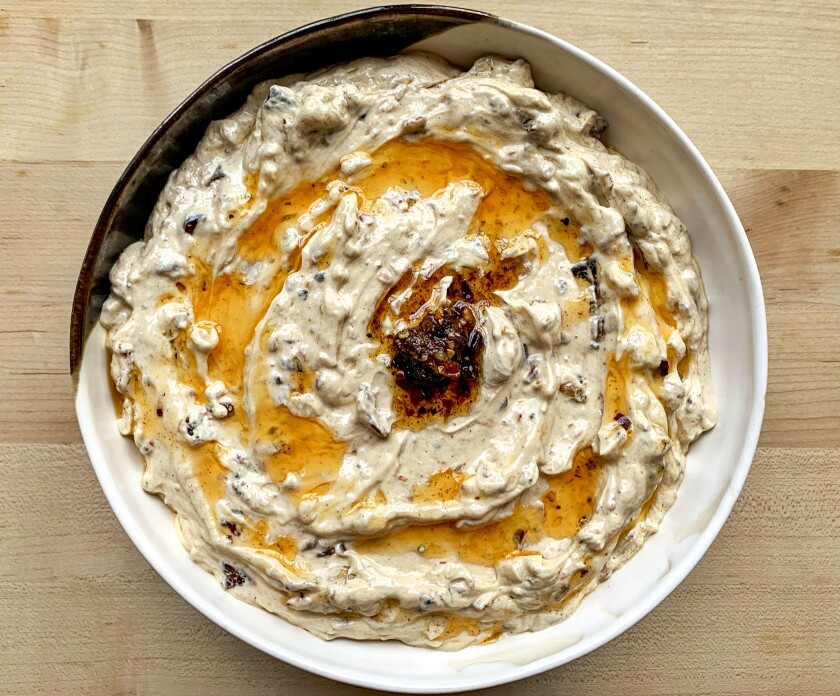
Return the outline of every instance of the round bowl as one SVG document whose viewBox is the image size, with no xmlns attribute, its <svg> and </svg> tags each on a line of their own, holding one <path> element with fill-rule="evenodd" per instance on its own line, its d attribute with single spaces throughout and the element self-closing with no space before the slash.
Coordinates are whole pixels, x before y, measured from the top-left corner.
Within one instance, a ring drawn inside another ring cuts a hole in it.
<svg viewBox="0 0 840 696">
<path fill-rule="evenodd" d="M 173 589 L 211 620 L 252 645 L 295 666 L 344 682 L 391 691 L 435 693 L 460 691 L 501 684 L 542 672 L 584 655 L 622 633 L 656 607 L 696 565 L 724 524 L 744 483 L 755 450 L 763 414 L 767 367 L 765 309 L 756 265 L 738 215 L 705 160 L 677 125 L 645 94 L 610 67 L 572 45 L 532 27 L 469 10 L 418 5 L 373 8 L 317 22 L 271 40 L 224 67 L 194 92 L 157 128 L 126 169 L 103 210 L 82 269 L 75 297 L 71 338 L 71 368 L 77 385 L 76 408 L 87 451 L 108 501 L 134 544 Z M 609 143 L 649 171 L 689 229 L 694 252 L 701 268 L 710 305 L 710 348 L 714 389 L 719 411 L 718 425 L 693 445 L 679 497 L 658 531 L 630 561 L 587 597 L 570 619 L 541 632 L 505 637 L 497 642 L 451 653 L 411 647 L 394 642 L 323 641 L 263 610 L 230 597 L 211 576 L 192 562 L 175 535 L 170 510 L 140 487 L 142 460 L 132 441 L 118 434 L 109 388 L 104 333 L 95 321 L 108 290 L 107 271 L 124 246 L 143 235 L 143 228 L 168 173 L 192 152 L 209 122 L 238 108 L 256 82 L 363 56 L 392 54 L 410 47 L 432 51 L 463 67 L 486 52 L 523 57 L 530 62 L 537 86 L 546 91 L 560 91 L 580 99 L 607 118 Z"/>
</svg>

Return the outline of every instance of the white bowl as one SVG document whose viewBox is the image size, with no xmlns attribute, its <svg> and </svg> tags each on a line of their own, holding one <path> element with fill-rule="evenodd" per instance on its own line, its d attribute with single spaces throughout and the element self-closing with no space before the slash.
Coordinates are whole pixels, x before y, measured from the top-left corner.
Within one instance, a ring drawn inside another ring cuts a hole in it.
<svg viewBox="0 0 840 696">
<path fill-rule="evenodd" d="M 571 619 L 543 631 L 501 638 L 498 642 L 450 653 L 410 647 L 394 642 L 324 641 L 259 608 L 244 603 L 227 594 L 212 577 L 192 562 L 175 535 L 171 513 L 157 498 L 143 492 L 140 483 L 142 460 L 132 441 L 118 435 L 109 389 L 103 331 L 95 327 L 87 342 L 78 375 L 77 413 L 89 456 L 107 498 L 130 538 L 149 562 L 180 595 L 211 620 L 252 645 L 293 665 L 344 682 L 391 691 L 440 693 L 494 686 L 542 672 L 584 655 L 622 633 L 657 606 L 687 575 L 712 543 L 729 514 L 744 483 L 755 450 L 763 414 L 767 368 L 765 311 L 757 268 L 741 223 L 721 186 L 699 152 L 673 121 L 644 93 L 611 68 L 577 48 L 553 36 L 519 23 L 493 19 L 453 27 L 416 45 L 465 66 L 487 52 L 524 57 L 531 64 L 538 87 L 548 92 L 561 91 L 581 100 L 609 119 L 609 143 L 649 171 L 689 229 L 694 253 L 700 265 L 710 305 L 710 348 L 714 389 L 719 411 L 718 425 L 692 446 L 679 496 L 660 529 L 634 558 L 586 598 Z"/>
</svg>

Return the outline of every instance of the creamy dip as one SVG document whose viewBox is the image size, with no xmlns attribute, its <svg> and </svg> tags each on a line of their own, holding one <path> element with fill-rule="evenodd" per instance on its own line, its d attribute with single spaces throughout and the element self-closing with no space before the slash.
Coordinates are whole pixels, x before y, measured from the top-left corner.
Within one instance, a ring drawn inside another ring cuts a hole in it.
<svg viewBox="0 0 840 696">
<path fill-rule="evenodd" d="M 195 154 L 172 174 L 147 225 L 145 239 L 127 248 L 111 273 L 112 293 L 103 309 L 113 380 L 121 396 L 119 427 L 132 435 L 145 460 L 142 486 L 172 507 L 182 544 L 227 590 L 325 638 L 396 639 L 409 644 L 454 649 L 557 623 L 643 544 L 675 499 L 690 443 L 715 423 L 707 347 L 707 303 L 685 228 L 647 174 L 599 141 L 606 124 L 596 113 L 570 97 L 535 90 L 527 63 L 485 56 L 465 73 L 432 55 L 415 54 L 352 63 L 259 85 L 237 113 L 210 125 Z"/>
</svg>

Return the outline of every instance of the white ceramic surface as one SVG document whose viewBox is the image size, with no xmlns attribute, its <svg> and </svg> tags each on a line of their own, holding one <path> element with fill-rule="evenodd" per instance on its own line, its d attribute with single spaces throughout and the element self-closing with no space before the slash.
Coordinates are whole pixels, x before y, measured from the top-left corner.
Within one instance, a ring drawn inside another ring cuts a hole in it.
<svg viewBox="0 0 840 696">
<path fill-rule="evenodd" d="M 673 121 L 647 96 L 611 68 L 567 43 L 523 24 L 477 24 L 459 27 L 417 45 L 464 66 L 487 51 L 527 58 L 541 90 L 568 92 L 598 110 L 609 120 L 609 142 L 651 173 L 689 229 L 695 255 L 701 266 L 711 309 L 710 346 L 719 423 L 691 448 L 686 476 L 677 500 L 658 533 L 647 542 L 642 551 L 586 599 L 570 619 L 545 631 L 503 638 L 496 643 L 451 653 L 407 647 L 401 644 L 338 640 L 327 643 L 260 609 L 235 600 L 191 560 L 176 538 L 171 513 L 158 499 L 143 492 L 139 483 L 142 461 L 131 440 L 118 435 L 108 384 L 103 329 L 97 328 L 88 341 L 80 373 L 76 405 L 84 441 L 106 497 L 129 536 L 149 562 L 179 594 L 214 622 L 261 650 L 304 669 L 345 682 L 399 692 L 442 693 L 495 685 L 538 673 L 582 656 L 623 632 L 657 606 L 686 576 L 711 544 L 729 514 L 744 483 L 755 450 L 763 414 L 767 367 L 766 323 L 759 276 L 745 233 L 727 196 L 701 155 Z"/>
</svg>

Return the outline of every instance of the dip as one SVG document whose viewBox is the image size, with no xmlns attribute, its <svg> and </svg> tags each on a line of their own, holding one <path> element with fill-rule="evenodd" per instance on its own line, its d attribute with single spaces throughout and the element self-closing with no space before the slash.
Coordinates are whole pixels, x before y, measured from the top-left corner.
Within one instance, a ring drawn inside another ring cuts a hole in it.
<svg viewBox="0 0 840 696">
<path fill-rule="evenodd" d="M 600 142 L 606 122 L 574 98 L 536 90 L 527 63 L 485 56 L 466 73 L 429 54 L 413 54 L 351 63 L 259 85 L 239 112 L 210 126 L 194 154 L 172 174 L 147 225 L 145 239 L 127 248 L 111 272 L 112 293 L 102 309 L 123 434 L 131 433 L 146 462 L 141 484 L 174 510 L 177 533 L 191 556 L 230 592 L 324 638 L 396 639 L 412 645 L 456 649 L 556 623 L 641 547 L 676 498 L 690 443 L 715 423 L 707 346 L 707 302 L 685 228 L 646 172 Z"/>
</svg>

